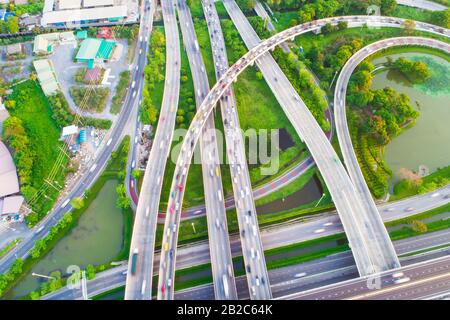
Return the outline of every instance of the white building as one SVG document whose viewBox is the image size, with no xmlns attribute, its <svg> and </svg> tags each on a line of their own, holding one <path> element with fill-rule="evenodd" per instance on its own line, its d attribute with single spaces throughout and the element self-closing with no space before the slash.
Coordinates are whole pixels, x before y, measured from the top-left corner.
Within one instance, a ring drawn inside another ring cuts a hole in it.
<svg viewBox="0 0 450 320">
<path fill-rule="evenodd" d="M 79 27 L 84 25 L 99 24 L 110 24 L 116 22 L 137 22 L 139 17 L 139 11 L 138 0 L 45 0 L 41 25 L 45 27 L 51 26 Z"/>
</svg>

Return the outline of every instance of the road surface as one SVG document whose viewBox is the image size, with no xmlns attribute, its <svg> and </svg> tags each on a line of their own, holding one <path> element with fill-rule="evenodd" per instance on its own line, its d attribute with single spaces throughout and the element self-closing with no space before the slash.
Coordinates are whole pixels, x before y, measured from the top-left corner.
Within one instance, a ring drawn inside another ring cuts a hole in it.
<svg viewBox="0 0 450 320">
<path fill-rule="evenodd" d="M 360 275 L 364 275 L 399 267 L 400 265 L 394 249 L 374 203 L 372 197 L 368 204 L 360 197 L 332 146 L 309 110 L 271 55 L 267 53 L 261 56 L 256 62 L 266 81 L 295 129 L 310 151 L 319 169 L 331 195 L 340 217 L 356 261 Z M 233 21 L 246 45 L 250 49 L 257 47 L 262 42 L 234 0 L 227 0 L 223 2 L 228 13 Z"/>
<path fill-rule="evenodd" d="M 156 132 L 143 180 L 136 212 L 131 243 L 125 299 L 130 300 L 149 300 L 152 296 L 152 282 L 153 260 L 159 203 L 166 161 L 169 155 L 178 104 L 180 76 L 180 55 L 178 29 L 173 0 L 161 0 L 164 21 L 166 42 L 166 72 L 164 93 Z M 135 270 L 133 270 L 133 256 L 135 256 Z"/>
</svg>

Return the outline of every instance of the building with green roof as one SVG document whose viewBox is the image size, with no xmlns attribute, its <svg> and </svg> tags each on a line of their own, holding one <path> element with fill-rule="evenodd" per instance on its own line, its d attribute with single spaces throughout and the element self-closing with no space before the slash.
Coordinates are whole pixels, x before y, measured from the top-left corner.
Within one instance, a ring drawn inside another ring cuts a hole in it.
<svg viewBox="0 0 450 320">
<path fill-rule="evenodd" d="M 88 38 L 83 40 L 81 44 L 78 52 L 75 59 L 79 62 L 86 62 L 88 65 L 88 69 L 92 69 L 94 65 L 97 60 L 105 61 L 109 59 L 113 50 L 116 45 L 116 42 L 97 38 Z"/>
</svg>

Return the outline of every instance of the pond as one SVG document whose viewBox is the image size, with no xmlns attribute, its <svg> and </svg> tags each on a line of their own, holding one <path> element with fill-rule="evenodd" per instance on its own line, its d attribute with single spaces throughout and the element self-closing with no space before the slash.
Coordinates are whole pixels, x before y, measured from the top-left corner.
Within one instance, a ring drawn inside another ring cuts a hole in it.
<svg viewBox="0 0 450 320">
<path fill-rule="evenodd" d="M 315 174 L 302 188 L 293 193 L 288 196 L 257 207 L 256 210 L 259 214 L 269 214 L 296 208 L 302 205 L 318 200 L 322 197 L 323 192 L 320 180 Z"/>
<path fill-rule="evenodd" d="M 406 168 L 415 172 L 419 172 L 419 167 L 426 168 L 431 173 L 450 164 L 450 128 L 448 124 L 450 119 L 450 88 L 449 84 L 450 70 L 450 63 L 444 59 L 427 53 L 409 52 L 405 53 L 388 55 L 394 60 L 401 56 L 425 62 L 432 74 L 431 78 L 421 85 L 411 85 L 401 74 L 392 70 L 380 72 L 374 76 L 372 89 L 379 89 L 389 86 L 398 92 L 406 94 L 410 99 L 411 105 L 421 113 L 414 126 L 405 130 L 385 147 L 385 159 L 394 174 L 389 183 L 391 190 L 394 184 L 400 180 L 399 169 Z M 382 57 L 372 60 L 375 65 L 385 62 L 387 58 Z"/>
<path fill-rule="evenodd" d="M 100 191 L 95 199 L 89 206 L 85 212 L 78 221 L 78 225 L 71 230 L 69 234 L 62 239 L 57 244 L 42 260 L 38 262 L 26 276 L 8 293 L 7 298 L 10 299 L 21 297 L 39 288 L 44 279 L 32 276 L 32 272 L 44 275 L 48 275 L 52 272 L 58 270 L 65 274 L 69 265 L 76 265 L 83 269 L 88 264 L 98 265 L 106 263 L 115 258 L 122 248 L 123 242 L 123 237 L 124 221 L 121 209 L 116 207 L 116 188 L 119 183 L 115 180 L 108 180 Z"/>
</svg>

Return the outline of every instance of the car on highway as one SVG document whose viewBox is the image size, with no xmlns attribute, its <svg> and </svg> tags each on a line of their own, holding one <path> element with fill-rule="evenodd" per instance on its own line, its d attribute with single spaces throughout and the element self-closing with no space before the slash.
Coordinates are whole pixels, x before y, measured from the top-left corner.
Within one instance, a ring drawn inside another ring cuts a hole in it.
<svg viewBox="0 0 450 320">
<path fill-rule="evenodd" d="M 163 247 L 165 252 L 167 252 L 169 247 L 169 246 L 168 242 L 165 242 Z"/>
<path fill-rule="evenodd" d="M 400 284 L 405 283 L 411 280 L 410 279 L 409 277 L 402 277 L 404 278 L 395 279 L 394 282 L 396 284 Z"/>
<path fill-rule="evenodd" d="M 69 205 L 70 199 L 67 199 L 62 203 L 61 208 L 65 208 L 67 205 L 68 203 Z"/>
<path fill-rule="evenodd" d="M 303 277 L 307 275 L 307 273 L 303 272 L 299 273 L 298 273 L 294 275 L 294 278 L 299 278 Z"/>
<path fill-rule="evenodd" d="M 146 280 L 143 280 L 141 290 L 141 295 L 144 295 L 146 287 Z"/>
<path fill-rule="evenodd" d="M 318 229 L 314 230 L 314 233 L 319 234 L 317 233 L 321 233 L 325 231 L 325 229 Z"/>
<path fill-rule="evenodd" d="M 434 193 L 431 195 L 431 198 L 434 198 L 439 196 L 441 194 L 438 192 Z"/>
<path fill-rule="evenodd" d="M 404 209 L 404 211 L 409 212 L 413 211 L 415 209 L 412 207 L 408 207 Z"/>
</svg>

